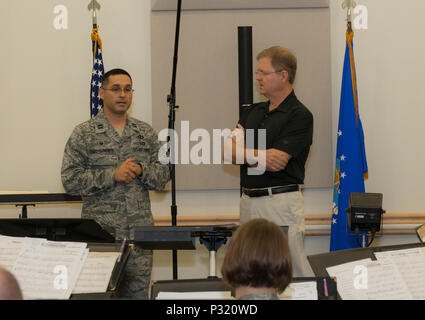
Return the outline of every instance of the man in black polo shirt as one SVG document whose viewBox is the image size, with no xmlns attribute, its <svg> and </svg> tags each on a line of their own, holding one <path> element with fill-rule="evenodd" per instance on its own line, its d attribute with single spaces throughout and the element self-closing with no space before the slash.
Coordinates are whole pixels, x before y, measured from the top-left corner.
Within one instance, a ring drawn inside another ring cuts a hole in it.
<svg viewBox="0 0 425 320">
<path fill-rule="evenodd" d="M 262 217 L 272 221 L 281 226 L 285 225 L 289 226 L 288 239 L 294 266 L 294 276 L 305 276 L 309 273 L 304 252 L 304 206 L 302 194 L 300 188 L 304 183 L 305 165 L 312 142 L 313 128 L 313 118 L 311 113 L 296 97 L 293 88 L 297 64 L 296 58 L 291 52 L 284 48 L 276 46 L 263 50 L 257 57 L 258 63 L 256 75 L 260 93 L 268 98 L 267 102 L 258 103 L 246 108 L 241 116 L 238 126 L 233 133 L 232 150 L 232 164 L 242 164 L 241 177 L 241 184 L 243 193 L 240 202 L 240 222 L 243 223 L 250 219 Z M 238 147 L 243 156 L 243 164 L 237 161 Z M 261 165 L 264 170 L 257 172 L 250 170 Z M 260 137 L 265 132 L 265 144 Z M 238 135 L 245 138 L 236 139 Z"/>
</svg>

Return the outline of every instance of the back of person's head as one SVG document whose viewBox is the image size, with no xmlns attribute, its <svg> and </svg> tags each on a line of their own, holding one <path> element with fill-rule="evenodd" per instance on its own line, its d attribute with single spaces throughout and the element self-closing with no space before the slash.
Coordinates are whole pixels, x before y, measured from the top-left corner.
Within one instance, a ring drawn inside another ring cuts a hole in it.
<svg viewBox="0 0 425 320">
<path fill-rule="evenodd" d="M 108 84 L 109 78 L 110 76 L 117 75 L 127 75 L 130 79 L 132 82 L 132 79 L 130 75 L 126 70 L 118 68 L 116 68 L 110 70 L 103 75 L 101 85 L 103 87 Z"/>
<path fill-rule="evenodd" d="M 16 279 L 9 271 L 4 268 L 0 266 L 0 300 L 21 300 L 23 299 L 21 290 L 18 283 Z"/>
<path fill-rule="evenodd" d="M 279 226 L 272 222 L 265 219 L 252 219 L 238 227 L 233 236 L 226 251 L 225 257 L 221 269 L 223 280 L 235 289 L 239 287 L 270 288 L 275 288 L 278 293 L 282 293 L 292 280 L 292 262 L 286 236 Z"/>
<path fill-rule="evenodd" d="M 276 72 L 277 71 L 286 70 L 288 73 L 288 79 L 290 84 L 294 84 L 297 68 L 297 59 L 295 55 L 290 50 L 280 46 L 274 46 L 261 51 L 257 56 L 257 60 L 262 58 L 267 57 L 271 59 L 271 63 Z"/>
</svg>

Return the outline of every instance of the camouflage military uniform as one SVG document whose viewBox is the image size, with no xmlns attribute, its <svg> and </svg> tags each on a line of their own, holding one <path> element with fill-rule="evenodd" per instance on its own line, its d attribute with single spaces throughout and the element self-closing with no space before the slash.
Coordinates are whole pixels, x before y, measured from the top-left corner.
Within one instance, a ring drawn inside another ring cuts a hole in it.
<svg viewBox="0 0 425 320">
<path fill-rule="evenodd" d="M 116 239 L 134 239 L 134 226 L 153 225 L 153 221 L 148 190 L 162 190 L 169 179 L 169 167 L 160 163 L 157 158 L 160 145 L 156 134 L 150 125 L 129 116 L 121 137 L 105 118 L 102 110 L 96 117 L 79 125 L 75 128 L 68 141 L 65 148 L 61 172 L 63 185 L 67 193 L 82 196 L 83 201 L 82 218 L 93 219 L 104 227 L 114 227 Z M 124 298 L 146 298 L 152 265 L 152 252 L 136 248 L 132 253 L 128 262 L 123 290 Z M 132 158 L 143 167 L 143 173 L 129 184 L 119 183 L 114 180 L 115 169 L 128 158 Z"/>
</svg>

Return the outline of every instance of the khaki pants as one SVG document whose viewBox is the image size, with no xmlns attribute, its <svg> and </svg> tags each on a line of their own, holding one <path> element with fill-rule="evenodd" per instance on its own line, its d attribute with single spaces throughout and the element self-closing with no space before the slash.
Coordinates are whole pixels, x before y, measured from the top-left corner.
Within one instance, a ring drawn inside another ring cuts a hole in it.
<svg viewBox="0 0 425 320">
<path fill-rule="evenodd" d="M 304 234 L 305 230 L 304 219 L 304 203 L 301 191 L 297 191 L 260 197 L 252 197 L 242 194 L 240 201 L 240 222 L 241 224 L 251 219 L 258 218 L 263 218 L 271 221 L 280 226 L 288 226 L 288 240 L 293 266 L 293 277 L 306 277 L 312 275 L 304 251 Z"/>
</svg>

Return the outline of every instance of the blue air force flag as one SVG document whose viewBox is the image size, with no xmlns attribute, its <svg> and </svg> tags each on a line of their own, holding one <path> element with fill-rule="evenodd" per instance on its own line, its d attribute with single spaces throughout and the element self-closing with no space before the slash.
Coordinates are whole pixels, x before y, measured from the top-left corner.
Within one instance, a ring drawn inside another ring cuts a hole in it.
<svg viewBox="0 0 425 320">
<path fill-rule="evenodd" d="M 358 100 L 356 84 L 356 77 L 353 50 L 353 44 L 352 40 L 354 35 L 353 31 L 346 32 L 346 48 L 344 62 L 340 106 L 339 120 L 337 136 L 337 147 L 335 167 L 335 173 L 333 193 L 333 201 L 331 229 L 330 251 L 359 247 L 354 231 L 351 231 L 348 226 L 346 209 L 349 205 L 349 198 L 350 192 L 365 192 L 364 181 L 368 171 L 365 152 L 363 131 L 358 108 Z"/>
<path fill-rule="evenodd" d="M 102 54 L 102 45 L 100 37 L 98 34 L 98 29 L 93 27 L 91 37 L 92 41 L 93 63 L 90 89 L 90 114 L 91 118 L 97 115 L 98 111 L 103 107 L 103 100 L 99 96 L 99 89 L 101 85 L 101 81 L 104 73 L 104 68 Z"/>
</svg>

